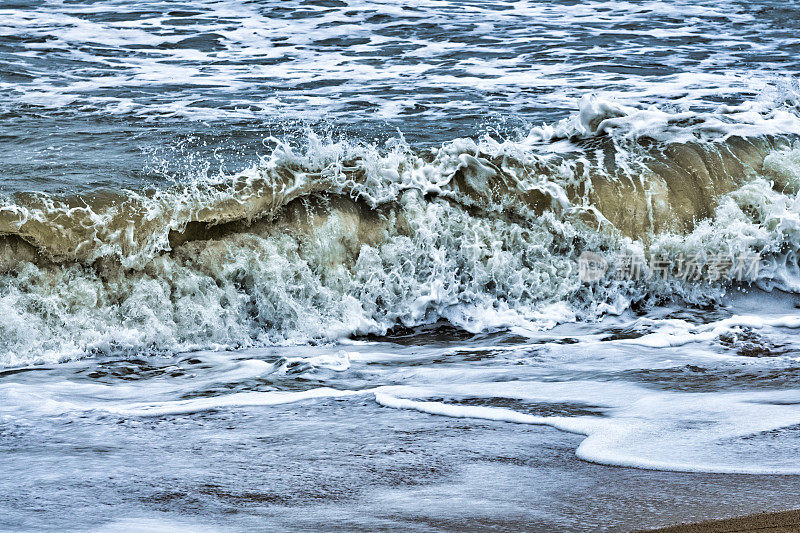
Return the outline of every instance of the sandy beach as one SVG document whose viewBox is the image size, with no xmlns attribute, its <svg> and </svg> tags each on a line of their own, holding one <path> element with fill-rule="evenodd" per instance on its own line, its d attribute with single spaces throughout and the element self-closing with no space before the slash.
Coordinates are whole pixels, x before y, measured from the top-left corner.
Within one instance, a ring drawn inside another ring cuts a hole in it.
<svg viewBox="0 0 800 533">
<path fill-rule="evenodd" d="M 718 533 L 751 532 L 780 533 L 791 533 L 800 531 L 800 510 L 772 513 L 762 513 L 733 518 L 678 525 L 652 530 L 665 533 Z"/>
</svg>

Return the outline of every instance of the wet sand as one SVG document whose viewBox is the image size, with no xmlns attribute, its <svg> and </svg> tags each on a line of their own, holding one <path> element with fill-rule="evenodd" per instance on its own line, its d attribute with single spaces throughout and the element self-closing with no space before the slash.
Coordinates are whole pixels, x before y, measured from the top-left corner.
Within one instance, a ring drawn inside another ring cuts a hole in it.
<svg viewBox="0 0 800 533">
<path fill-rule="evenodd" d="M 782 512 L 772 513 L 762 513 L 727 519 L 708 521 L 690 524 L 684 524 L 653 530 L 664 533 L 724 533 L 745 532 L 788 533 L 800 532 L 800 509 Z"/>
<path fill-rule="evenodd" d="M 439 417 L 413 411 L 382 408 L 366 398 L 343 398 L 259 408 L 226 409 L 189 416 L 120 420 L 114 417 L 76 419 L 64 429 L 60 418 L 42 418 L 29 429 L 19 425 L 0 442 L 0 468 L 8 482 L 0 490 L 0 531 L 85 530 L 130 530 L 134 524 L 158 523 L 176 529 L 243 531 L 270 529 L 345 531 L 501 531 L 626 532 L 751 513 L 799 508 L 800 476 L 725 475 L 665 472 L 606 466 L 580 461 L 574 452 L 583 437 L 546 427 Z"/>
</svg>

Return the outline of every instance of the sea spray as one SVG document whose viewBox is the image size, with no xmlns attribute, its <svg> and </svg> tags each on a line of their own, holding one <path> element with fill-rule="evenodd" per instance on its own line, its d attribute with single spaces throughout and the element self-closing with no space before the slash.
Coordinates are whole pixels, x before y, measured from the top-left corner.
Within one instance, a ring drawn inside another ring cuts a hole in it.
<svg viewBox="0 0 800 533">
<path fill-rule="evenodd" d="M 446 320 L 469 331 L 518 326 L 533 328 L 620 312 L 632 303 L 676 299 L 703 304 L 720 297 L 726 290 L 725 280 L 696 283 L 647 277 L 621 280 L 611 276 L 585 284 L 579 277 L 578 257 L 589 250 L 612 263 L 623 252 L 668 254 L 757 253 L 765 260 L 757 286 L 797 291 L 798 202 L 795 198 L 797 145 L 784 110 L 721 112 L 688 117 L 652 110 L 637 110 L 586 98 L 578 115 L 546 130 L 536 129 L 516 140 L 457 139 L 430 151 L 418 151 L 396 138 L 385 147 L 308 135 L 304 145 L 279 142 L 263 163 L 239 173 L 189 181 L 169 188 L 63 197 L 43 194 L 9 196 L 0 210 L 3 280 L 0 302 L 6 319 L 0 325 L 0 362 L 9 366 L 77 357 L 95 352 L 162 352 L 213 347 L 240 347 L 264 344 L 321 342 Z M 770 115 L 786 132 L 760 134 Z"/>
</svg>

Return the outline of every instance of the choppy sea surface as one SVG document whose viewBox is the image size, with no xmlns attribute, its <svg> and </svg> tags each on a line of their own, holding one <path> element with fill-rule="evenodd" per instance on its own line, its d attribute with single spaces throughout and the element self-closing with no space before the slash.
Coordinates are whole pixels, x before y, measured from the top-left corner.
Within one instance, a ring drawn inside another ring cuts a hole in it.
<svg viewBox="0 0 800 533">
<path fill-rule="evenodd" d="M 350 0 L 162 2 L 0 0 L 0 472 L 0 529 L 9 531 L 451 530 L 623 531 L 800 505 L 800 87 L 800 7 L 793 2 L 355 1 Z"/>
</svg>

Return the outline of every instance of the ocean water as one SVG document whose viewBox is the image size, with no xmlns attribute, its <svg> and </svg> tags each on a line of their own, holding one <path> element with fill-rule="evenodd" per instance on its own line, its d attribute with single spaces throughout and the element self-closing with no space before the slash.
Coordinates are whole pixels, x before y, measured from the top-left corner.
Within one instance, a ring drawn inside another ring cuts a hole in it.
<svg viewBox="0 0 800 533">
<path fill-rule="evenodd" d="M 626 530 L 800 505 L 800 83 L 800 8 L 792 2 L 460 1 L 31 1 L 0 0 L 0 472 L 0 529 L 97 531 L 402 530 Z"/>
</svg>

